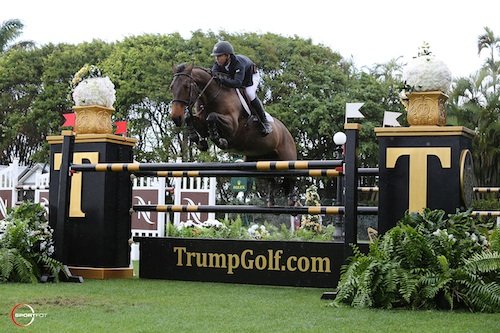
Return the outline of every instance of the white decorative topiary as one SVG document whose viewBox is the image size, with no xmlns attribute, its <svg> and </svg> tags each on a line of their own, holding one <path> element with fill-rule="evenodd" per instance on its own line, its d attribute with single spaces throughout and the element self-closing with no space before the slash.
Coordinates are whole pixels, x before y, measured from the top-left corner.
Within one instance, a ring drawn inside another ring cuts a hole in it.
<svg viewBox="0 0 500 333">
<path fill-rule="evenodd" d="M 72 85 L 74 88 L 72 96 L 76 106 L 84 106 L 97 105 L 111 108 L 116 100 L 116 93 L 113 82 L 107 77 L 102 77 L 100 69 L 93 65 L 84 65 L 75 75 L 72 81 Z"/>
<path fill-rule="evenodd" d="M 429 50 L 429 45 L 425 42 L 415 59 L 409 63 L 403 74 L 403 80 L 410 91 L 415 91 L 419 92 L 426 91 L 440 91 L 446 94 L 449 90 L 451 82 L 451 73 L 447 66 L 442 61 L 435 58 Z"/>
</svg>

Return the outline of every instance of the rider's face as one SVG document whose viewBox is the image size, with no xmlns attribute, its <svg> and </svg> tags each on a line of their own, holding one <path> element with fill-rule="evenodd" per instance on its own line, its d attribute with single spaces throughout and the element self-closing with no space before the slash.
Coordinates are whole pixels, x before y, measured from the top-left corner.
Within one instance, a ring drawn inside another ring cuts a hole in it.
<svg viewBox="0 0 500 333">
<path fill-rule="evenodd" d="M 227 63 L 229 56 L 228 54 L 223 54 L 221 55 L 217 55 L 215 58 L 216 61 L 219 66 L 225 66 Z"/>
</svg>

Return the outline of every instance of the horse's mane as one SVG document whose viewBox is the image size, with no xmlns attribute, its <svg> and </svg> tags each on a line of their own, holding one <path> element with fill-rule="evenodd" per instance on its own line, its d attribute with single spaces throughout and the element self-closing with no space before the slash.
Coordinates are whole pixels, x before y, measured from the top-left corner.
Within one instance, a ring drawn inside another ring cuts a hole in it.
<svg viewBox="0 0 500 333">
<path fill-rule="evenodd" d="M 190 64 L 183 63 L 181 64 L 179 64 L 176 68 L 175 74 L 184 73 L 189 65 Z M 211 69 L 199 66 L 193 66 L 193 69 L 199 69 L 211 75 L 212 77 L 212 73 Z"/>
</svg>

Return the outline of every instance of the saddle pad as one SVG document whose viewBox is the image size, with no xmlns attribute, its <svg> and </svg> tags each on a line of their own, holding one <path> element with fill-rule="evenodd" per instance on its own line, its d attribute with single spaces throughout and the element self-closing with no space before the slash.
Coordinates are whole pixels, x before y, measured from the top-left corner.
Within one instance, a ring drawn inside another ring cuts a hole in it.
<svg viewBox="0 0 500 333">
<path fill-rule="evenodd" d="M 241 103 L 243 107 L 248 114 L 250 116 L 251 116 L 251 112 L 247 102 L 243 96 L 242 95 L 239 89 L 235 89 L 237 93 Z M 266 118 L 268 122 L 274 122 L 274 118 L 267 112 L 265 111 Z"/>
</svg>

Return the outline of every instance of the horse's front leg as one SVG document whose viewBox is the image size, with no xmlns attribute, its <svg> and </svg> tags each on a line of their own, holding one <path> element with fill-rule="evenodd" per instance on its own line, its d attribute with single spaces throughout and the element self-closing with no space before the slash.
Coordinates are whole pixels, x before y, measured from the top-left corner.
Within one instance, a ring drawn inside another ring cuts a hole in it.
<svg viewBox="0 0 500 333">
<path fill-rule="evenodd" d="M 228 143 L 227 139 L 223 138 L 220 133 L 219 130 L 220 119 L 218 115 L 214 113 L 212 113 L 207 117 L 208 131 L 211 140 L 220 148 L 223 149 L 227 149 L 228 147 Z"/>
<path fill-rule="evenodd" d="M 188 112 L 186 112 L 185 117 L 186 130 L 187 130 L 189 141 L 192 143 L 198 143 L 199 141 L 199 137 L 200 137 L 194 125 L 194 117 Z"/>
<path fill-rule="evenodd" d="M 190 123 L 186 122 L 187 127 L 187 131 L 189 140 L 191 143 L 195 143 L 200 151 L 207 151 L 208 149 L 208 145 L 207 138 L 201 135 L 196 129 L 193 125 L 193 123 Z"/>
<path fill-rule="evenodd" d="M 186 116 L 186 122 L 189 138 L 192 143 L 196 143 L 198 148 L 201 151 L 207 151 L 209 147 L 208 146 L 207 138 L 209 136 L 205 120 L 201 121 L 200 118 L 189 115 L 189 122 Z"/>
</svg>

